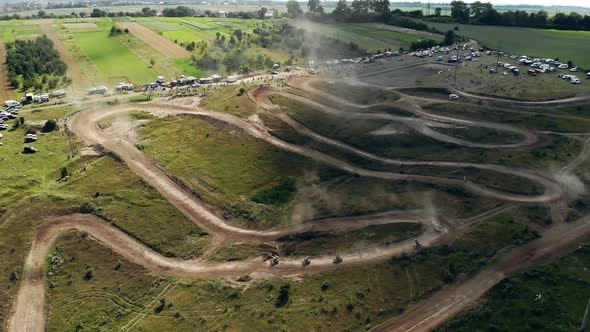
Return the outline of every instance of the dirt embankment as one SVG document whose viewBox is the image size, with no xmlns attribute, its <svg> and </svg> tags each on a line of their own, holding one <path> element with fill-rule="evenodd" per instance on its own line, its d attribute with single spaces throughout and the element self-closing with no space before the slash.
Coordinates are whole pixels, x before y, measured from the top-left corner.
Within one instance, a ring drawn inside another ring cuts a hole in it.
<svg viewBox="0 0 590 332">
<path fill-rule="evenodd" d="M 191 53 L 177 44 L 136 22 L 118 22 L 117 25 L 124 29 L 128 29 L 132 34 L 164 55 L 171 58 L 190 58 Z"/>
<path fill-rule="evenodd" d="M 16 96 L 15 91 L 10 84 L 8 77 L 8 66 L 6 62 L 6 49 L 4 43 L 0 42 L 0 100 L 4 101 L 7 100 L 13 100 Z"/>
</svg>

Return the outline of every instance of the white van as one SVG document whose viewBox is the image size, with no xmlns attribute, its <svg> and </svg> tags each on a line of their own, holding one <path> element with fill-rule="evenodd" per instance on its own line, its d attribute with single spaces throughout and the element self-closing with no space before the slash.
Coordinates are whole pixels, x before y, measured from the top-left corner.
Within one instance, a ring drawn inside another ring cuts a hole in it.
<svg viewBox="0 0 590 332">
<path fill-rule="evenodd" d="M 567 64 L 561 64 L 557 67 L 560 69 L 568 69 L 569 67 L 569 65 Z"/>
<path fill-rule="evenodd" d="M 7 108 L 18 107 L 22 106 L 21 103 L 18 102 L 14 100 L 7 100 L 6 102 L 5 100 L 5 105 Z"/>
</svg>

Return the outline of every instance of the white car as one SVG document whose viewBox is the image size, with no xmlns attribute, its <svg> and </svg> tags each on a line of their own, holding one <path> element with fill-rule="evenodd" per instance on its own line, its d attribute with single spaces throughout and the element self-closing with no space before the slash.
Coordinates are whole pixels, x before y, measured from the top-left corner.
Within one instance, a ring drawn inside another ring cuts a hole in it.
<svg viewBox="0 0 590 332">
<path fill-rule="evenodd" d="M 0 133 L 0 138 L 3 138 L 3 134 Z"/>
<path fill-rule="evenodd" d="M 581 80 L 577 78 L 573 78 L 569 81 L 573 84 L 581 84 Z"/>
<path fill-rule="evenodd" d="M 454 100 L 459 99 L 459 96 L 456 94 L 449 94 L 449 98 L 450 100 Z"/>
<path fill-rule="evenodd" d="M 0 124 L 0 130 L 5 130 L 9 128 L 10 127 L 6 124 Z"/>
<path fill-rule="evenodd" d="M 560 69 L 568 69 L 569 67 L 569 65 L 567 64 L 561 64 L 557 67 Z"/>
<path fill-rule="evenodd" d="M 580 70 L 576 67 L 574 67 L 570 69 L 570 72 L 577 72 Z"/>
</svg>

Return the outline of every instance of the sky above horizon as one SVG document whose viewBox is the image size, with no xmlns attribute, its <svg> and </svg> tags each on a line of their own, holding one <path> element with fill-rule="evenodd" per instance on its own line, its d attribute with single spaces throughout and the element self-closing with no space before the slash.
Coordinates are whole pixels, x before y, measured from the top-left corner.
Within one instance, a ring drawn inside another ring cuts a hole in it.
<svg viewBox="0 0 590 332">
<path fill-rule="evenodd" d="M 491 2 L 492 4 L 499 5 L 507 4 L 510 5 L 530 5 L 553 6 L 571 6 L 590 7 L 590 0 L 479 0 L 485 2 Z M 389 0 L 392 2 L 413 2 L 417 0 Z M 469 3 L 476 1 L 474 0 L 462 0 Z M 443 2 L 441 1 L 431 0 L 432 3 Z M 420 0 L 426 4 L 427 0 Z"/>
</svg>

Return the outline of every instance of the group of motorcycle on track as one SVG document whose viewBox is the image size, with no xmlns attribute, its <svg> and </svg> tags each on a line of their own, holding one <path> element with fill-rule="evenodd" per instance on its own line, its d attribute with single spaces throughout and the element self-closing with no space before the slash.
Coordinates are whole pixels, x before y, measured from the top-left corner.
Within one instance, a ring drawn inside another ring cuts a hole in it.
<svg viewBox="0 0 590 332">
<path fill-rule="evenodd" d="M 270 261 L 270 265 L 273 266 L 277 265 L 280 263 L 280 259 L 279 255 L 275 253 L 271 253 L 269 257 L 267 259 L 271 260 Z M 342 256 L 338 253 L 336 253 L 336 255 L 332 260 L 333 264 L 338 264 L 342 262 L 343 261 Z M 303 260 L 302 261 L 302 266 L 306 266 L 311 264 L 311 260 L 310 260 L 309 256 L 305 256 Z"/>
<path fill-rule="evenodd" d="M 270 259 L 270 264 L 271 266 L 275 266 L 279 264 L 280 262 L 280 258 L 278 254 L 276 253 L 271 253 L 269 257 L 266 259 Z M 342 256 L 338 253 L 336 253 L 336 255 L 332 260 L 333 264 L 338 264 L 342 262 L 343 260 Z M 303 267 L 307 266 L 311 264 L 311 260 L 309 256 L 305 256 L 302 261 L 302 265 Z M 416 239 L 414 240 L 415 246 L 417 248 L 421 248 L 423 245 Z"/>
</svg>

